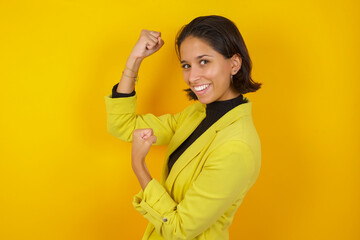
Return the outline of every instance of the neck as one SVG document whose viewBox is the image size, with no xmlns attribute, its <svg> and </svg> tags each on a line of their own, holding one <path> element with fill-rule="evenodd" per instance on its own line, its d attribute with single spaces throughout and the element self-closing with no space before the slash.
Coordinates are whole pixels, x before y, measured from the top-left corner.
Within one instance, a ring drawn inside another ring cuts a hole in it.
<svg viewBox="0 0 360 240">
<path fill-rule="evenodd" d="M 210 114 L 224 114 L 233 108 L 245 102 L 241 93 L 240 95 L 232 99 L 221 101 L 217 101 L 207 104 L 206 111 L 207 115 Z"/>
</svg>

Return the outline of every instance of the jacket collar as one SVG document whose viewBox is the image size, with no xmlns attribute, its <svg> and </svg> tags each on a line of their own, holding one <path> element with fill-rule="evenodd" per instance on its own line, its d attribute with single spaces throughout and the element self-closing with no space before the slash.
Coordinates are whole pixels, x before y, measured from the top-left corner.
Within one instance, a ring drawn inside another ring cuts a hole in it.
<svg viewBox="0 0 360 240">
<path fill-rule="evenodd" d="M 248 101 L 247 103 L 244 103 L 234 108 L 228 112 L 223 116 L 216 122 L 207 130 L 190 146 L 185 151 L 177 160 L 174 165 L 169 175 L 168 174 L 168 166 L 167 162 L 170 155 L 196 128 L 205 117 L 206 104 L 199 104 L 199 110 L 195 113 L 188 119 L 190 121 L 185 121 L 184 124 L 189 124 L 189 128 L 184 128 L 184 131 L 179 131 L 174 134 L 173 139 L 170 144 L 167 151 L 162 174 L 162 182 L 169 192 L 171 190 L 174 182 L 176 178 L 183 168 L 207 146 L 212 142 L 218 132 L 237 121 L 244 116 L 251 115 L 252 102 Z"/>
</svg>

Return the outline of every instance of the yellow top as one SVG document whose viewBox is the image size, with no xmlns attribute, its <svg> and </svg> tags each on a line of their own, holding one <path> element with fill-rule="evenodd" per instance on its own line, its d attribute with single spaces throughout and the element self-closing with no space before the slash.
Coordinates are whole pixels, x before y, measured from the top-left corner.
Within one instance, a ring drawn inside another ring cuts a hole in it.
<svg viewBox="0 0 360 240">
<path fill-rule="evenodd" d="M 244 103 L 230 110 L 201 135 L 176 161 L 169 175 L 168 174 L 167 162 L 170 155 L 196 128 L 205 117 L 207 106 L 198 102 L 191 105 L 181 112 L 173 115 L 167 114 L 158 117 L 151 114 L 140 115 L 136 114 L 136 102 L 137 96 L 122 98 L 113 98 L 105 96 L 107 115 L 108 132 L 114 136 L 124 141 L 131 142 L 133 129 L 146 128 L 152 128 L 154 133 L 157 137 L 156 145 L 168 145 L 162 172 L 162 178 L 161 183 L 154 179 L 150 181 L 144 191 L 140 191 L 134 198 L 133 206 L 150 222 L 142 239 L 181 240 L 185 239 L 218 240 L 229 239 L 228 228 L 232 222 L 235 213 L 245 195 L 257 179 L 260 170 L 261 158 L 260 141 L 252 120 L 251 111 L 252 102 Z"/>
</svg>

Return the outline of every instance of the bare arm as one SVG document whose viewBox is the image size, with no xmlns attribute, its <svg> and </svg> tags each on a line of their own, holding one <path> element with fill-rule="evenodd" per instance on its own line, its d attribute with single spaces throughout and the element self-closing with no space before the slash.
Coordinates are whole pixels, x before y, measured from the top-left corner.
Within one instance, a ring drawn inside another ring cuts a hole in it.
<svg viewBox="0 0 360 240">
<path fill-rule="evenodd" d="M 135 77 L 136 77 L 143 59 L 151 55 L 160 49 L 164 45 L 164 41 L 161 38 L 161 33 L 159 32 L 144 30 L 142 30 L 140 36 L 127 60 L 126 64 L 126 68 L 125 68 L 116 92 L 123 93 L 129 93 L 133 92 L 135 85 Z"/>
<path fill-rule="evenodd" d="M 127 60 L 126 65 L 116 91 L 120 93 L 130 93 L 134 91 L 135 85 L 135 79 L 139 70 L 142 60 L 151 55 L 160 49 L 164 45 L 164 41 L 161 38 L 161 32 L 142 30 L 140 36 Z M 139 129 L 134 131 L 133 136 L 132 165 L 133 170 L 137 177 L 142 188 L 145 189 L 146 185 L 150 182 L 152 178 L 145 164 L 145 158 L 152 144 L 156 142 L 156 136 L 154 136 L 152 129 Z"/>
<path fill-rule="evenodd" d="M 134 172 L 137 177 L 140 184 L 144 191 L 147 185 L 152 179 L 152 178 L 148 170 L 145 162 L 145 158 L 152 144 L 156 142 L 156 137 L 153 133 L 152 129 L 136 129 L 133 134 L 132 157 L 132 167 Z"/>
</svg>

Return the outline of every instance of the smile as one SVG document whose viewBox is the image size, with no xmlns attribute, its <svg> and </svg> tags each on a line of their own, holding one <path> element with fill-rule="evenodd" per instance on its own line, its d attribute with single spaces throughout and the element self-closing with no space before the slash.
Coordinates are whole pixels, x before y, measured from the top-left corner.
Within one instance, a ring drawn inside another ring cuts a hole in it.
<svg viewBox="0 0 360 240">
<path fill-rule="evenodd" d="M 204 90 L 208 88 L 210 84 L 203 84 L 205 85 L 201 85 L 194 87 L 195 91 L 199 92 Z"/>
</svg>

